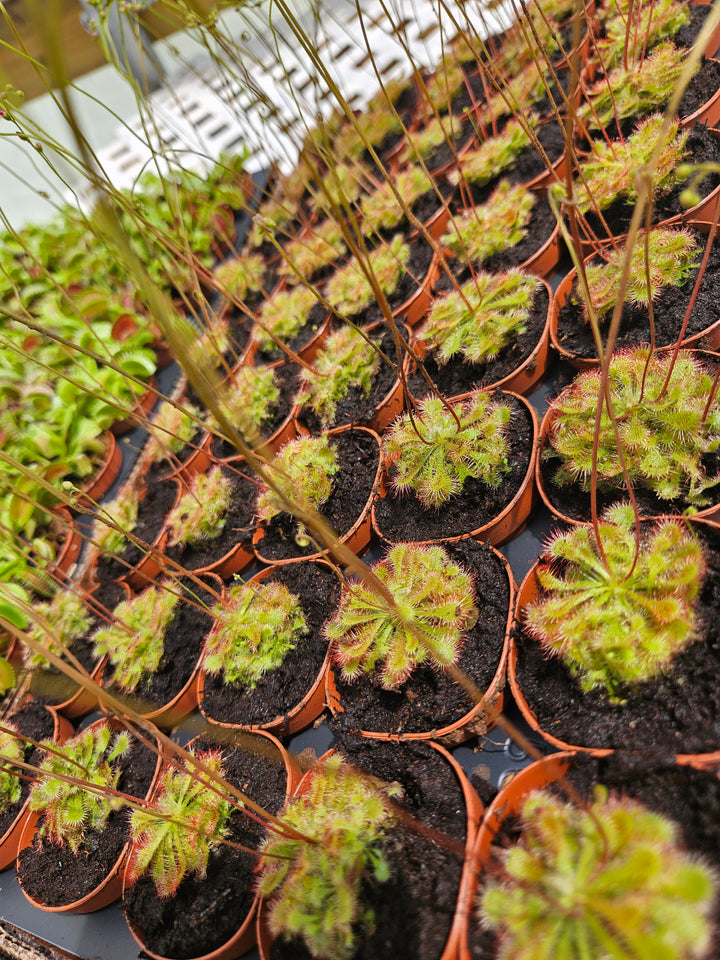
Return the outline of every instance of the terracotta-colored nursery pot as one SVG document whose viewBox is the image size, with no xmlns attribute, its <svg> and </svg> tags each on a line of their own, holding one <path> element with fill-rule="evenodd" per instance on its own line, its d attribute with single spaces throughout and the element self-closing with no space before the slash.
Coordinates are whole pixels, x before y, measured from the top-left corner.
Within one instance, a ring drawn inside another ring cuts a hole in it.
<svg viewBox="0 0 720 960">
<path fill-rule="evenodd" d="M 144 424 L 153 409 L 158 398 L 157 384 L 154 378 L 152 378 L 147 389 L 136 400 L 131 411 L 124 418 L 117 420 L 111 425 L 110 430 L 117 439 L 129 433 L 134 427 Z"/>
<path fill-rule="evenodd" d="M 111 432 L 106 432 L 106 447 L 103 459 L 94 476 L 82 486 L 82 491 L 77 498 L 78 505 L 83 509 L 93 509 L 95 503 L 101 500 L 111 487 L 117 478 L 122 464 L 122 451 Z"/>
</svg>

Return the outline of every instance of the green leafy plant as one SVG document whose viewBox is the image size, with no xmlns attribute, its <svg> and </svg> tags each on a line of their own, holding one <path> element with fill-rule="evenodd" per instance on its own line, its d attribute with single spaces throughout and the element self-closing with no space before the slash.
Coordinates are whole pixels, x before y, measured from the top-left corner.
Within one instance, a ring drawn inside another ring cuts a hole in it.
<svg viewBox="0 0 720 960">
<path fill-rule="evenodd" d="M 476 206 L 466 213 L 456 216 L 449 232 L 442 236 L 441 241 L 455 256 L 466 262 L 481 261 L 495 254 L 518 244 L 527 235 L 527 228 L 535 203 L 535 198 L 532 192 L 522 185 L 512 186 L 508 181 L 502 180 L 486 203 Z"/>
<path fill-rule="evenodd" d="M 334 220 L 329 218 L 313 228 L 310 232 L 290 241 L 285 247 L 284 258 L 278 269 L 278 274 L 290 285 L 297 285 L 301 280 L 310 281 L 315 274 L 345 255 L 347 250 L 339 224 Z"/>
<path fill-rule="evenodd" d="M 28 747 L 27 743 L 22 738 L 16 726 L 11 722 L 6 722 L 2 725 L 6 728 L 0 733 L 0 756 L 2 760 L 2 767 L 0 771 L 0 812 L 4 813 L 21 799 L 22 793 L 22 781 L 17 768 L 13 766 L 13 761 L 23 761 Z"/>
<path fill-rule="evenodd" d="M 316 766 L 306 793 L 293 800 L 281 816 L 282 825 L 311 839 L 311 843 L 288 834 L 270 833 L 262 849 L 260 891 L 263 897 L 271 898 L 269 921 L 272 933 L 301 937 L 314 959 L 322 960 L 346 960 L 351 957 L 361 934 L 374 928 L 374 912 L 362 903 L 362 888 L 367 879 L 381 884 L 389 879 L 390 869 L 382 849 L 382 839 L 394 821 L 386 797 L 398 795 L 399 786 L 381 787 L 343 766 L 341 756 L 336 754 L 323 765 Z"/>
<path fill-rule="evenodd" d="M 453 99 L 461 92 L 465 83 L 465 75 L 460 64 L 448 55 L 440 63 L 435 72 L 427 81 L 425 85 L 425 96 L 430 106 L 439 113 L 448 113 Z"/>
<path fill-rule="evenodd" d="M 243 364 L 234 374 L 231 382 L 222 393 L 222 401 L 230 419 L 245 438 L 254 445 L 261 443 L 261 431 L 272 419 L 280 403 L 280 389 L 273 367 L 253 367 Z M 209 416 L 207 420 L 208 428 L 214 432 L 218 432 L 218 426 L 213 416 Z"/>
<path fill-rule="evenodd" d="M 606 8 L 608 16 L 604 25 L 604 36 L 596 40 L 597 48 L 606 67 L 612 67 L 621 62 L 627 51 L 628 61 L 636 61 L 643 53 L 645 49 L 651 49 L 662 40 L 674 37 L 681 28 L 690 22 L 690 14 L 687 6 L 674 0 L 657 0 L 653 5 L 611 2 Z"/>
<path fill-rule="evenodd" d="M 578 109 L 578 116 L 591 129 L 605 128 L 615 120 L 619 121 L 628 117 L 646 114 L 660 107 L 669 100 L 683 68 L 684 51 L 678 49 L 671 43 L 662 43 L 640 63 L 634 62 L 625 67 L 621 65 L 612 70 L 608 77 L 600 80 L 587 94 L 589 102 Z"/>
<path fill-rule="evenodd" d="M 222 468 L 216 464 L 203 474 L 197 474 L 191 479 L 188 490 L 179 500 L 168 515 L 167 524 L 170 534 L 169 543 L 196 545 L 219 537 L 223 531 L 227 512 L 231 502 L 233 487 L 231 479 L 223 474 Z"/>
<path fill-rule="evenodd" d="M 419 334 L 441 364 L 446 363 L 459 352 L 466 361 L 477 364 L 493 357 L 514 337 L 524 333 L 540 283 L 538 279 L 519 270 L 511 270 L 502 274 L 477 273 L 457 291 L 453 291 L 435 301 Z"/>
<path fill-rule="evenodd" d="M 389 108 L 384 98 L 377 95 L 355 119 L 355 125 L 347 122 L 333 138 L 333 152 L 339 158 L 361 159 L 365 156 L 368 144 L 374 148 L 381 147 L 387 138 L 401 133 L 402 127 L 396 116 Z M 406 85 L 408 81 L 400 81 L 401 85 Z"/>
<path fill-rule="evenodd" d="M 529 113 L 534 105 L 546 92 L 545 80 L 533 58 L 526 59 L 524 63 L 521 57 L 516 57 L 514 47 L 510 44 L 507 51 L 508 66 L 510 79 L 500 83 L 501 89 L 496 91 L 493 83 L 488 82 L 489 93 L 483 105 L 477 110 L 475 122 L 478 128 L 491 127 L 501 118 L 509 114 L 516 116 Z"/>
<path fill-rule="evenodd" d="M 163 656 L 165 633 L 175 614 L 179 599 L 178 595 L 160 586 L 152 586 L 132 598 L 122 602 L 115 607 L 113 624 L 99 629 L 93 637 L 95 654 L 98 658 L 107 655 L 113 670 L 113 682 L 125 692 L 132 693 L 158 669 Z"/>
<path fill-rule="evenodd" d="M 281 290 L 263 302 L 258 318 L 262 326 L 256 324 L 253 328 L 253 338 L 261 351 L 272 349 L 275 345 L 271 333 L 282 342 L 287 342 L 297 335 L 306 326 L 310 312 L 318 302 L 317 296 L 308 288 L 302 286 L 288 290 Z"/>
<path fill-rule="evenodd" d="M 392 611 L 386 602 L 373 591 L 361 584 L 352 584 L 344 591 L 338 611 L 325 627 L 326 636 L 335 643 L 334 657 L 342 669 L 343 677 L 350 680 L 377 670 L 379 681 L 385 689 L 397 689 L 417 666 L 426 662 L 441 666 L 454 662 L 459 655 L 464 635 L 477 621 L 478 611 L 474 603 L 472 576 L 451 560 L 442 547 L 413 544 L 399 544 L 390 550 L 385 558 L 373 567 L 373 572 L 392 594 L 398 610 Z M 423 634 L 424 642 L 415 635 L 418 630 Z"/>
<path fill-rule="evenodd" d="M 544 593 L 538 602 L 525 609 L 524 624 L 547 652 L 559 657 L 580 680 L 583 691 L 604 687 L 612 700 L 620 699 L 619 686 L 649 681 L 670 667 L 673 658 L 697 637 L 694 603 L 702 586 L 705 566 L 701 544 L 679 521 L 663 520 L 642 535 L 637 558 L 633 508 L 627 503 L 608 509 L 598 527 L 606 562 L 601 558 L 593 530 L 582 526 L 555 537 L 547 546 L 537 574 Z"/>
<path fill-rule="evenodd" d="M 231 802 L 202 782 L 193 766 L 187 761 L 186 770 L 166 769 L 150 807 L 134 810 L 131 821 L 132 850 L 128 876 L 132 882 L 149 872 L 159 897 L 169 897 L 175 894 L 183 878 L 192 874 L 202 878 L 205 874 L 211 850 L 219 844 L 227 834 L 229 818 L 233 808 Z M 218 778 L 223 776 L 221 750 L 198 752 L 197 759 L 205 764 Z"/>
<path fill-rule="evenodd" d="M 50 740 L 43 745 L 49 751 L 39 767 L 38 780 L 33 783 L 29 800 L 29 809 L 43 814 L 40 835 L 62 846 L 67 845 L 75 853 L 92 834 L 102 831 L 111 812 L 122 805 L 122 800 L 111 795 L 108 791 L 116 790 L 122 772 L 118 761 L 131 748 L 131 737 L 124 731 L 115 735 L 107 722 L 91 726 L 59 747 Z M 73 778 L 73 783 L 58 776 Z"/>
<path fill-rule="evenodd" d="M 505 434 L 512 412 L 506 404 L 493 402 L 487 393 L 475 391 L 467 400 L 453 407 L 460 425 L 438 397 L 428 397 L 422 402 L 414 425 L 408 414 L 401 416 L 393 423 L 384 440 L 384 451 L 394 469 L 393 484 L 400 491 L 412 490 L 426 509 L 438 507 L 462 490 L 465 480 L 469 477 L 480 479 L 490 486 L 498 486 L 507 467 L 508 443 Z"/>
<path fill-rule="evenodd" d="M 373 290 L 368 278 L 354 258 L 332 276 L 327 285 L 326 298 L 333 308 L 342 315 L 351 317 L 361 312 L 373 300 Z M 368 267 L 380 287 L 387 296 L 391 296 L 397 288 L 410 255 L 410 249 L 401 234 L 397 234 L 389 241 L 380 245 L 368 255 Z"/>
<path fill-rule="evenodd" d="M 646 305 L 668 287 L 681 287 L 698 265 L 700 253 L 695 236 L 688 229 L 656 228 L 648 232 L 640 231 L 632 251 L 624 302 Z M 590 300 L 598 317 L 606 316 L 614 307 L 618 297 L 623 264 L 626 254 L 626 247 L 622 245 L 607 254 L 607 262 L 601 265 L 591 264 L 585 269 Z M 589 317 L 588 305 L 583 303 L 584 314 Z"/>
<path fill-rule="evenodd" d="M 331 214 L 338 209 L 343 210 L 346 206 L 354 203 L 361 194 L 365 177 L 365 173 L 362 167 L 356 161 L 345 164 L 334 163 L 323 183 L 323 191 L 315 190 L 313 204 L 315 210 L 320 214 Z"/>
<path fill-rule="evenodd" d="M 266 583 L 246 583 L 233 587 L 229 593 L 229 602 L 217 606 L 213 612 L 219 627 L 207 637 L 204 667 L 209 674 L 223 674 L 226 683 L 253 689 L 263 675 L 278 668 L 308 629 L 299 599 L 283 583 L 273 581 Z"/>
<path fill-rule="evenodd" d="M 77 640 L 84 636 L 91 627 L 91 618 L 81 598 L 69 590 L 59 590 L 50 601 L 35 604 L 34 609 L 39 618 L 46 620 L 51 633 L 37 620 L 30 633 L 31 638 L 59 656 Z M 25 653 L 27 665 L 35 669 L 52 669 L 48 660 L 41 654 L 27 648 Z"/>
<path fill-rule="evenodd" d="M 108 553 L 118 553 L 123 549 L 127 541 L 126 532 L 131 534 L 137 522 L 138 508 L 138 492 L 132 485 L 126 485 L 114 499 L 100 508 L 96 520 L 96 539 L 100 549 Z M 122 529 L 117 529 L 104 521 L 108 520 Z"/>
<path fill-rule="evenodd" d="M 262 292 L 266 269 L 265 261 L 260 254 L 248 254 L 220 263 L 214 268 L 213 273 L 214 280 L 221 292 L 225 293 L 235 301 L 245 301 L 250 293 Z"/>
<path fill-rule="evenodd" d="M 464 154 L 458 159 L 458 169 L 450 172 L 448 179 L 456 185 L 464 180 L 479 186 L 486 184 L 514 167 L 519 155 L 532 144 L 526 128 L 535 124 L 536 119 L 532 115 L 521 124 L 518 120 L 510 120 L 501 133 L 485 140 L 480 147 Z"/>
<path fill-rule="evenodd" d="M 637 349 L 615 355 L 610 364 L 608 384 L 627 470 L 631 481 L 642 485 L 664 499 L 682 501 L 699 507 L 708 502 L 707 492 L 720 481 L 720 477 L 708 476 L 704 455 L 716 451 L 720 442 L 720 409 L 716 400 L 705 415 L 714 380 L 697 358 L 682 352 L 676 361 L 669 355 L 655 355 L 648 360 L 647 350 Z M 554 412 L 548 455 L 562 460 L 554 478 L 560 486 L 576 482 L 588 491 L 593 467 L 592 452 L 600 374 L 596 369 L 579 374 L 551 405 Z M 625 483 L 613 427 L 604 404 L 601 417 L 597 463 L 597 481 L 601 488 L 623 488 Z"/>
<path fill-rule="evenodd" d="M 447 142 L 452 143 L 460 134 L 463 128 L 463 119 L 453 116 L 433 117 L 421 130 L 410 133 L 406 138 L 406 143 L 402 150 L 399 158 L 401 163 L 415 163 L 419 160 L 427 160 L 433 152 Z"/>
<path fill-rule="evenodd" d="M 185 401 L 181 407 L 169 402 L 164 402 L 155 416 L 149 429 L 150 437 L 150 457 L 153 463 L 157 463 L 165 461 L 180 453 L 184 446 L 192 440 L 198 429 L 198 421 L 201 416 L 199 408 Z"/>
<path fill-rule="evenodd" d="M 698 960 L 706 955 L 711 933 L 710 917 L 716 884 L 710 869 L 682 849 L 675 823 L 629 799 L 609 798 L 606 788 L 598 786 L 593 804 L 586 810 L 563 803 L 547 792 L 534 792 L 524 801 L 521 817 L 522 838 L 503 854 L 502 879 L 488 881 L 482 894 L 481 915 L 485 924 L 500 933 L 500 957 L 524 960 L 551 956 L 560 960 L 608 957 L 630 960 L 641 956 Z"/>
<path fill-rule="evenodd" d="M 372 193 L 363 198 L 361 205 L 362 228 L 364 235 L 371 235 L 381 230 L 394 229 L 402 223 L 406 216 L 405 209 L 410 208 L 425 194 L 434 189 L 432 182 L 421 166 L 413 166 L 398 173 L 392 184 L 403 201 L 404 206 L 398 202 L 389 182 L 385 181 Z"/>
<path fill-rule="evenodd" d="M 361 333 L 353 328 L 344 326 L 330 336 L 315 358 L 312 369 L 303 369 L 301 373 L 302 384 L 295 402 L 311 407 L 324 425 L 331 423 L 336 415 L 337 403 L 345 397 L 352 386 L 357 386 L 368 396 L 371 389 L 372 380 L 379 368 L 379 355 L 377 351 L 380 341 L 367 342 Z"/>
</svg>

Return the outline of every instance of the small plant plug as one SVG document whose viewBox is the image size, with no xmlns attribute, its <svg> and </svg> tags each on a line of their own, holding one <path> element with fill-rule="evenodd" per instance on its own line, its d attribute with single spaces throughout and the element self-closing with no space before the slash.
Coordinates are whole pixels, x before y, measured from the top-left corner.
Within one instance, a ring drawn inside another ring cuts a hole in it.
<svg viewBox="0 0 720 960">
<path fill-rule="evenodd" d="M 476 391 L 465 402 L 453 406 L 461 426 L 438 397 L 428 397 L 422 402 L 414 425 L 409 415 L 400 416 L 391 426 L 384 440 L 384 451 L 394 469 L 393 485 L 400 491 L 412 490 L 426 509 L 438 507 L 462 490 L 465 480 L 469 477 L 477 478 L 492 487 L 499 486 L 503 472 L 507 470 L 508 444 L 505 433 L 512 414 L 510 408 L 502 403 L 492 403 L 487 393 Z"/>
<path fill-rule="evenodd" d="M 259 254 L 251 254 L 229 260 L 217 265 L 212 273 L 218 288 L 222 293 L 226 293 L 232 299 L 240 302 L 245 301 L 249 293 L 262 292 L 266 268 L 264 258 Z"/>
<path fill-rule="evenodd" d="M 629 503 L 608 509 L 598 527 L 608 565 L 600 556 L 593 530 L 582 526 L 554 538 L 547 546 L 544 559 L 538 568 L 538 578 L 546 595 L 525 611 L 524 620 L 528 629 L 548 653 L 559 657 L 579 680 L 584 691 L 603 687 L 614 702 L 620 699 L 620 686 L 649 681 L 670 668 L 673 659 L 697 637 L 694 603 L 702 586 L 706 563 L 699 542 L 679 521 L 660 521 L 649 534 L 643 535 L 636 560 L 634 513 Z"/>
<path fill-rule="evenodd" d="M 373 567 L 373 574 L 387 586 L 398 608 L 392 611 L 382 597 L 360 584 L 353 584 L 344 591 L 337 614 L 325 625 L 326 637 L 335 643 L 334 657 L 347 681 L 378 670 L 379 681 L 385 689 L 395 689 L 405 682 L 417 666 L 428 661 L 434 665 L 443 666 L 455 662 L 459 655 L 464 635 L 477 622 L 478 610 L 474 605 L 473 577 L 452 561 L 442 547 L 400 544 L 390 550 L 385 559 Z M 426 642 L 421 642 L 414 633 L 421 630 Z"/>
<path fill-rule="evenodd" d="M 254 445 L 261 440 L 260 432 L 272 419 L 280 404 L 280 390 L 272 367 L 252 367 L 243 364 L 235 373 L 232 381 L 222 394 L 221 398 L 226 414 L 243 436 Z M 219 427 L 213 415 L 207 417 L 207 428 L 213 432 L 219 432 Z"/>
<path fill-rule="evenodd" d="M 286 283 L 291 286 L 301 283 L 301 278 L 308 282 L 316 273 L 345 255 L 347 249 L 342 234 L 340 226 L 332 219 L 327 219 L 317 226 L 312 228 L 312 232 L 307 236 L 303 235 L 290 241 L 285 248 L 284 259 L 278 269 L 278 275 L 285 279 Z"/>
<path fill-rule="evenodd" d="M 368 278 L 356 260 L 352 260 L 338 271 L 328 281 L 326 297 L 331 306 L 342 316 L 353 316 L 359 313 L 370 304 L 374 296 L 373 289 Z M 368 266 L 377 283 L 387 297 L 395 292 L 403 274 L 410 255 L 410 248 L 404 241 L 401 234 L 397 234 L 390 241 L 379 246 L 368 255 Z"/>
<path fill-rule="evenodd" d="M 463 262 L 482 261 L 494 254 L 516 245 L 527 235 L 527 228 L 535 203 L 535 198 L 532 192 L 522 185 L 513 186 L 506 180 L 502 180 L 486 203 L 477 206 L 466 213 L 455 217 L 452 229 L 441 237 L 441 243 Z"/>
<path fill-rule="evenodd" d="M 364 235 L 369 236 L 383 230 L 394 229 L 402 223 L 406 216 L 406 209 L 411 209 L 420 198 L 433 189 L 432 181 L 420 166 L 413 166 L 398 173 L 393 184 L 398 194 L 403 199 L 403 204 L 399 203 L 388 181 L 383 182 L 374 192 L 366 196 L 361 203 L 362 229 Z"/>
<path fill-rule="evenodd" d="M 207 473 L 195 475 L 191 480 L 188 492 L 184 494 L 168 515 L 167 524 L 170 531 L 169 545 L 183 544 L 196 545 L 219 537 L 224 530 L 226 515 L 231 503 L 233 489 L 232 480 L 224 475 L 221 466 L 217 465 L 210 468 Z"/>
<path fill-rule="evenodd" d="M 616 960 L 635 960 L 639 957 L 696 960 L 706 956 L 711 934 L 711 914 L 717 882 L 709 868 L 682 850 L 675 823 L 629 799 L 609 799 L 606 788 L 598 786 L 592 806 L 587 811 L 563 803 L 545 791 L 531 793 L 522 807 L 520 841 L 503 853 L 503 879 L 487 882 L 480 905 L 482 923 L 500 933 L 499 956 L 516 960 L 535 960 L 539 957 L 571 960 L 612 957 Z"/>
<path fill-rule="evenodd" d="M 291 802 L 281 816 L 282 824 L 291 831 L 309 837 L 310 841 L 277 832 L 269 833 L 262 849 L 259 890 L 262 896 L 270 899 L 270 928 L 274 934 L 301 938 L 315 960 L 350 960 L 360 936 L 374 928 L 374 911 L 362 904 L 362 889 L 366 882 L 384 883 L 389 879 L 390 869 L 382 849 L 383 836 L 394 823 L 386 798 L 398 796 L 399 786 L 381 786 L 345 767 L 341 755 L 335 754 L 324 764 L 316 764 L 307 792 Z"/>
<path fill-rule="evenodd" d="M 540 283 L 538 279 L 519 270 L 511 270 L 502 274 L 475 273 L 474 277 L 463 285 L 460 291 L 453 291 L 435 301 L 421 330 L 419 336 L 433 352 L 440 364 L 445 364 L 459 352 L 467 362 L 478 364 L 494 357 L 511 339 L 524 333 Z"/>
<path fill-rule="evenodd" d="M 111 743 L 113 732 L 107 723 L 88 728 L 59 747 L 50 740 L 42 744 L 49 750 L 39 769 L 38 780 L 33 783 L 29 801 L 29 809 L 43 814 L 40 835 L 61 846 L 67 845 L 75 854 L 90 835 L 102 831 L 111 812 L 122 807 L 122 800 L 110 795 L 109 791 L 117 790 L 122 770 L 117 762 L 130 748 L 132 742 L 128 732 L 119 732 Z M 57 775 L 74 778 L 77 782 L 60 779 Z"/>
<path fill-rule="evenodd" d="M 160 587 L 149 587 L 141 593 L 117 605 L 114 614 L 116 624 L 98 629 L 93 638 L 96 657 L 108 656 L 113 669 L 113 682 L 125 692 L 131 693 L 158 670 L 163 654 L 166 629 L 174 616 L 179 597 L 167 589 Z"/>
<path fill-rule="evenodd" d="M 233 808 L 231 802 L 201 782 L 193 766 L 186 761 L 186 770 L 166 769 L 151 807 L 134 811 L 131 820 L 132 851 L 128 877 L 132 883 L 149 871 L 159 897 L 165 898 L 173 896 L 184 878 L 194 873 L 201 878 L 205 875 L 210 852 L 228 833 L 228 821 Z M 219 777 L 223 776 L 221 750 L 199 752 L 196 757 Z"/>
<path fill-rule="evenodd" d="M 325 427 L 334 420 L 338 402 L 344 398 L 351 387 L 357 386 L 368 396 L 371 390 L 372 380 L 379 368 L 380 359 L 377 351 L 380 341 L 367 342 L 360 332 L 351 327 L 344 326 L 330 336 L 315 358 L 313 370 L 305 369 L 301 370 L 301 387 L 296 397 L 296 403 L 310 406 Z"/>
<path fill-rule="evenodd" d="M 316 295 L 308 288 L 302 286 L 278 292 L 263 302 L 258 318 L 262 325 L 254 324 L 252 336 L 260 351 L 272 350 L 276 345 L 271 333 L 280 341 L 286 343 L 299 334 L 307 324 L 310 312 L 318 301 Z"/>
<path fill-rule="evenodd" d="M 82 600 L 75 594 L 68 590 L 61 590 L 49 601 L 34 605 L 38 616 L 46 620 L 50 628 L 50 634 L 39 622 L 34 625 L 30 634 L 31 638 L 45 647 L 52 653 L 62 657 L 66 649 L 71 648 L 74 642 L 84 636 L 91 627 L 91 618 Z M 25 659 L 27 666 L 33 669 L 54 670 L 49 661 L 42 654 L 32 652 L 29 647 L 25 649 Z"/>
<path fill-rule="evenodd" d="M 668 287 L 681 287 L 698 265 L 700 253 L 695 237 L 688 229 L 656 228 L 647 233 L 647 257 L 646 252 L 646 234 L 645 230 L 640 230 L 632 252 L 624 302 L 646 305 Z M 590 265 L 585 269 L 590 299 L 599 318 L 607 315 L 614 307 L 619 293 L 621 277 L 626 251 L 624 244 L 608 254 L 606 263 L 602 265 Z M 583 307 L 585 315 L 589 321 L 589 312 L 584 302 Z M 649 271 L 650 285 L 648 289 L 647 275 Z"/>
<path fill-rule="evenodd" d="M 7 728 L 0 733 L 0 813 L 4 813 L 13 805 L 20 801 L 22 794 L 22 781 L 13 765 L 13 761 L 23 761 L 28 747 L 27 743 L 22 739 L 16 726 L 11 722 L 5 722 L 3 727 Z"/>
<path fill-rule="evenodd" d="M 218 622 L 218 629 L 208 636 L 203 666 L 209 674 L 223 674 L 226 683 L 254 690 L 262 676 L 279 668 L 289 652 L 295 648 L 300 638 L 309 632 L 300 601 L 286 586 L 278 582 L 263 583 L 244 583 L 230 589 L 228 604 L 217 605 L 213 613 Z"/>
<path fill-rule="evenodd" d="M 536 125 L 537 118 L 531 115 L 522 125 L 518 120 L 510 120 L 501 133 L 484 141 L 480 147 L 465 154 L 458 160 L 458 169 L 447 175 L 450 182 L 456 185 L 466 180 L 478 186 L 482 186 L 514 167 L 519 155 L 532 144 L 526 127 Z"/>
</svg>

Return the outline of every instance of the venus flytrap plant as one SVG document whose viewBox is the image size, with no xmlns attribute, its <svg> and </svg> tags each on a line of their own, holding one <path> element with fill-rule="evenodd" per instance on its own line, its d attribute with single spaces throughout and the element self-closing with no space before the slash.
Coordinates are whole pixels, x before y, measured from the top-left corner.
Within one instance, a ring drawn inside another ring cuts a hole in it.
<svg viewBox="0 0 720 960">
<path fill-rule="evenodd" d="M 377 349 L 381 341 L 367 340 L 362 333 L 352 327 L 344 326 L 330 336 L 315 358 L 312 369 L 302 369 L 301 374 L 301 386 L 296 398 L 297 403 L 311 408 L 325 427 L 335 419 L 338 402 L 344 399 L 351 387 L 360 387 L 367 397 L 370 392 L 373 378 L 379 369 L 380 361 Z"/>
<path fill-rule="evenodd" d="M 359 313 L 370 304 L 373 298 L 373 291 L 371 283 L 357 261 L 353 259 L 343 267 L 328 281 L 326 295 L 328 302 L 340 315 L 351 317 Z M 410 249 L 401 234 L 396 234 L 390 241 L 382 244 L 368 254 L 367 265 L 386 296 L 391 296 L 398 287 L 410 255 Z"/>
<path fill-rule="evenodd" d="M 388 589 L 397 605 L 394 611 L 373 591 L 360 584 L 350 584 L 344 592 L 337 613 L 325 626 L 325 634 L 334 644 L 334 658 L 342 670 L 343 678 L 350 681 L 363 674 L 376 674 L 379 683 L 386 689 L 396 689 L 406 681 L 416 667 L 427 662 L 439 667 L 454 663 L 459 656 L 464 636 L 476 623 L 479 614 L 474 602 L 472 576 L 451 560 L 442 547 L 400 544 L 391 549 L 385 558 L 373 567 L 373 572 Z M 422 631 L 423 642 L 418 642 L 417 628 Z"/>
<path fill-rule="evenodd" d="M 233 488 L 231 479 L 224 475 L 221 466 L 215 465 L 203 474 L 198 474 L 191 478 L 187 492 L 181 497 L 168 516 L 167 523 L 170 534 L 169 541 L 171 545 L 182 544 L 195 545 L 215 539 L 223 532 L 227 512 L 230 506 Z"/>
<path fill-rule="evenodd" d="M 206 640 L 204 667 L 209 674 L 222 674 L 225 682 L 234 686 L 254 689 L 262 676 L 280 667 L 288 654 L 309 630 L 299 600 L 282 582 L 249 582 L 233 587 L 229 592 L 229 602 L 217 606 L 213 612 L 219 624 Z"/>
<path fill-rule="evenodd" d="M 695 603 L 701 589 L 706 565 L 699 541 L 680 521 L 664 520 L 642 532 L 637 552 L 634 511 L 630 504 L 620 504 L 605 513 L 598 527 L 605 554 L 604 563 L 598 551 L 595 532 L 589 527 L 576 527 L 570 532 L 556 536 L 548 545 L 536 575 L 544 592 L 538 601 L 525 609 L 523 617 L 526 627 L 548 653 L 561 658 L 573 675 L 577 676 L 584 691 L 602 688 L 611 700 L 621 700 L 624 687 L 648 681 L 671 669 L 673 658 L 693 641 L 697 634 Z"/>
<path fill-rule="evenodd" d="M 466 262 L 481 261 L 509 247 L 515 246 L 526 236 L 528 224 L 536 201 L 532 192 L 522 185 L 512 186 L 503 179 L 486 203 L 476 206 L 465 213 L 455 217 L 449 231 L 440 240 L 455 256 Z"/>
<path fill-rule="evenodd" d="M 426 509 L 437 508 L 461 491 L 467 478 L 479 479 L 490 486 L 498 486 L 507 467 L 508 445 L 505 433 L 512 414 L 510 408 L 501 402 L 493 402 L 487 393 L 476 391 L 465 401 L 452 407 L 457 419 L 440 398 L 430 396 L 421 402 L 414 422 L 407 414 L 398 418 L 385 435 L 383 447 L 392 467 L 393 486 L 400 492 L 412 491 Z"/>
<path fill-rule="evenodd" d="M 281 817 L 282 825 L 317 840 L 309 842 L 275 833 L 269 836 L 262 849 L 260 892 L 270 903 L 269 923 L 273 934 L 300 937 L 312 956 L 318 960 L 349 960 L 363 932 L 374 928 L 374 912 L 362 903 L 362 887 L 366 882 L 383 883 L 389 879 L 390 868 L 382 849 L 383 836 L 394 824 L 387 798 L 398 796 L 400 787 L 379 785 L 343 766 L 342 756 L 336 754 L 314 770 L 307 792 L 291 802 Z"/>
<path fill-rule="evenodd" d="M 307 324 L 311 310 L 319 302 L 314 292 L 304 285 L 288 290 L 279 291 L 263 303 L 258 315 L 258 324 L 254 325 L 252 336 L 260 351 L 270 350 L 277 345 L 273 337 L 282 342 L 287 342 L 298 335 Z"/>
<path fill-rule="evenodd" d="M 564 803 L 548 792 L 535 791 L 522 804 L 520 841 L 502 853 L 501 876 L 486 883 L 480 905 L 481 921 L 499 934 L 499 957 L 523 960 L 551 956 L 559 960 L 612 957 L 616 960 L 636 960 L 639 956 L 699 960 L 706 956 L 711 937 L 711 914 L 717 882 L 710 869 L 683 850 L 675 823 L 631 800 L 609 797 L 607 789 L 598 785 L 592 804 L 586 810 Z"/>
<path fill-rule="evenodd" d="M 419 334 L 440 364 L 445 364 L 459 352 L 465 361 L 477 364 L 492 358 L 514 337 L 524 333 L 540 283 L 537 278 L 518 270 L 512 270 L 502 274 L 477 273 L 459 289 L 435 301 Z"/>
</svg>

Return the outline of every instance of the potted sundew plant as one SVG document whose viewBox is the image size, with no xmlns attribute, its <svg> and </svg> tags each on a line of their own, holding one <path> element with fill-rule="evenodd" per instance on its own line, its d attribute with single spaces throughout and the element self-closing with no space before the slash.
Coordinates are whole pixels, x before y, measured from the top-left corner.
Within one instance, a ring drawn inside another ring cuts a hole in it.
<svg viewBox="0 0 720 960">
<path fill-rule="evenodd" d="M 294 372 L 283 366 L 266 366 L 254 367 L 244 364 L 234 370 L 231 379 L 222 391 L 221 400 L 226 414 L 233 425 L 253 448 L 259 447 L 265 442 L 276 445 L 293 435 L 290 426 L 291 400 L 291 382 Z M 208 416 L 207 425 L 214 438 L 211 447 L 212 454 L 219 460 L 238 456 L 237 448 L 221 433 L 213 416 Z"/>
<path fill-rule="evenodd" d="M 294 286 L 303 282 L 318 282 L 325 278 L 326 272 L 339 260 L 346 256 L 347 250 L 340 225 L 331 217 L 321 223 L 305 230 L 301 235 L 288 242 L 284 248 L 283 259 L 278 268 L 278 275 L 283 278 L 288 285 Z"/>
<path fill-rule="evenodd" d="M 324 326 L 328 313 L 312 290 L 302 285 L 288 290 L 278 291 L 270 298 L 264 301 L 257 315 L 257 322 L 253 328 L 252 339 L 256 352 L 255 361 L 268 362 L 283 358 L 283 345 L 297 353 L 306 355 L 309 344 L 313 341 Z"/>
</svg>

